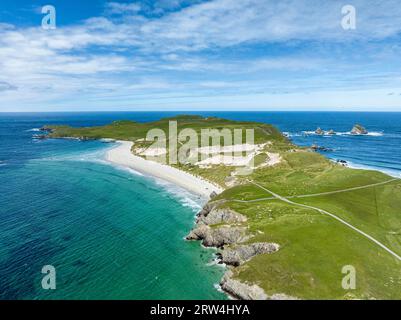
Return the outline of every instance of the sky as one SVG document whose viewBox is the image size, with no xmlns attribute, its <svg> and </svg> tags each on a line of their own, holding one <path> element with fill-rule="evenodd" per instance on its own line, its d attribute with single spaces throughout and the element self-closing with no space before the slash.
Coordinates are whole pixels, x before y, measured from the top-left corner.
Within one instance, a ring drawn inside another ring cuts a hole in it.
<svg viewBox="0 0 401 320">
<path fill-rule="evenodd" d="M 248 111 L 254 110 L 365 111 L 401 111 L 401 7 L 398 0 L 279 0 L 144 0 L 140 1 L 70 0 L 34 1 L 22 0 L 0 0 L 0 112 L 41 111 L 229 110 Z M 56 24 L 54 29 L 43 28 L 42 19 L 46 16 L 41 9 L 46 5 L 55 6 Z M 346 4 L 355 8 L 355 28 L 344 28 L 344 19 L 350 13 L 341 11 Z"/>
</svg>

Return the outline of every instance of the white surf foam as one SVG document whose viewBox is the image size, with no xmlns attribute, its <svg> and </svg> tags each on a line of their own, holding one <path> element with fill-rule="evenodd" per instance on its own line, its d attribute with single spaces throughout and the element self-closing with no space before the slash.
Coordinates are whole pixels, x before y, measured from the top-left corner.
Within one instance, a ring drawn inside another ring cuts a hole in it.
<svg viewBox="0 0 401 320">
<path fill-rule="evenodd" d="M 160 186 L 170 194 L 177 198 L 182 205 L 186 207 L 191 208 L 194 212 L 198 212 L 206 201 L 206 199 L 192 193 L 176 185 L 161 179 L 157 178 L 153 178 L 156 184 Z"/>
<path fill-rule="evenodd" d="M 396 170 L 387 169 L 380 167 L 371 166 L 362 164 L 358 164 L 348 160 L 346 160 L 347 162 L 347 166 L 350 168 L 364 170 L 373 170 L 382 172 L 390 176 L 397 178 L 401 178 L 401 172 Z"/>
<path fill-rule="evenodd" d="M 351 131 L 343 132 L 335 132 L 335 134 L 328 134 L 327 132 L 321 135 L 318 134 L 314 131 L 302 131 L 303 135 L 307 135 L 322 136 L 326 137 L 331 136 L 372 136 L 377 137 L 384 136 L 384 132 L 374 131 L 369 132 L 366 134 L 360 135 L 356 134 L 352 134 Z M 295 133 L 296 134 L 290 133 L 290 136 L 299 136 L 299 134 Z"/>
</svg>

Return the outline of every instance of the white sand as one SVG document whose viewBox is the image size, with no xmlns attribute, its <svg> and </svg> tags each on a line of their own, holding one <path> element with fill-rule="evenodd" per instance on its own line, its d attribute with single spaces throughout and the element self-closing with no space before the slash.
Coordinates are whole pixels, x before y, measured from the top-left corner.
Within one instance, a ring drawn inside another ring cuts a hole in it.
<svg viewBox="0 0 401 320">
<path fill-rule="evenodd" d="M 280 163 L 282 159 L 280 155 L 281 154 L 275 153 L 271 153 L 267 152 L 269 159 L 267 162 L 267 166 L 273 166 Z"/>
<path fill-rule="evenodd" d="M 220 193 L 224 190 L 205 180 L 178 169 L 139 157 L 132 154 L 131 149 L 133 143 L 128 141 L 118 141 L 119 145 L 115 148 L 108 151 L 106 155 L 106 160 L 118 165 L 130 168 L 142 173 L 150 175 L 168 181 L 186 189 L 191 192 L 208 198 L 212 192 Z"/>
<path fill-rule="evenodd" d="M 254 153 L 251 154 L 247 156 L 237 157 L 234 156 L 216 155 L 203 160 L 196 163 L 196 165 L 201 166 L 218 165 L 222 164 L 228 166 L 238 166 L 236 167 L 244 166 L 248 165 L 250 162 L 254 157 Z"/>
<path fill-rule="evenodd" d="M 236 144 L 238 145 L 220 146 L 209 146 L 198 148 L 197 149 L 198 152 L 202 154 L 212 154 L 229 153 L 242 152 L 246 152 L 250 153 L 253 152 L 257 152 L 262 149 L 266 144 L 257 145 L 249 144 Z"/>
</svg>

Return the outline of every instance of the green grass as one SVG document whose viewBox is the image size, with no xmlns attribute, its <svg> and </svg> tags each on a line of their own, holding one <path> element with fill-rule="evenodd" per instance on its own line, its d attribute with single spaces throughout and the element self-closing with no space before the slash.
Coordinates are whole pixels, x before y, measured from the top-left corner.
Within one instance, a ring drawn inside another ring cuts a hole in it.
<svg viewBox="0 0 401 320">
<path fill-rule="evenodd" d="M 119 121 L 103 127 L 75 128 L 64 126 L 53 127 L 52 137 L 72 137 L 109 138 L 134 141 L 145 138 L 149 129 L 159 128 L 168 132 L 169 120 L 178 120 L 178 130 L 190 128 L 199 133 L 205 128 L 220 129 L 255 129 L 255 143 L 270 143 L 266 151 L 279 153 L 283 160 L 280 164 L 255 170 L 250 176 L 238 177 L 240 185 L 227 189 L 215 199 L 225 201 L 221 206 L 231 208 L 248 217 L 245 225 L 253 236 L 248 242 L 277 242 L 281 248 L 274 254 L 257 256 L 250 261 L 235 269 L 235 277 L 245 282 L 259 284 L 268 294 L 283 293 L 305 299 L 347 299 L 352 298 L 401 299 L 401 262 L 365 237 L 330 217 L 313 210 L 286 203 L 277 199 L 245 203 L 232 200 L 250 201 L 272 196 L 268 192 L 249 182 L 253 181 L 283 196 L 292 196 L 342 190 L 387 181 L 390 177 L 380 172 L 345 168 L 330 161 L 321 155 L 293 145 L 273 126 L 251 122 L 237 122 L 223 119 L 184 115 L 149 123 L 139 123 L 128 121 Z M 324 209 L 342 218 L 356 227 L 376 238 L 401 256 L 401 184 L 399 179 L 388 184 L 364 189 L 307 198 L 292 198 L 294 202 L 301 203 Z M 177 164 L 176 167 L 224 186 L 227 179 L 235 168 L 220 165 L 205 169 L 192 165 Z M 341 288 L 342 268 L 346 265 L 353 265 L 357 272 L 357 289 L 348 291 Z M 255 157 L 256 166 L 266 161 L 266 153 Z M 150 142 L 140 142 L 146 146 Z"/>
<path fill-rule="evenodd" d="M 331 162 L 319 154 L 305 151 L 306 152 L 288 153 L 283 154 L 284 161 L 278 166 L 256 170 L 250 178 L 254 181 L 283 196 L 291 196 L 305 194 L 311 194 L 338 190 L 382 182 L 391 178 L 380 172 L 346 168 Z"/>
<path fill-rule="evenodd" d="M 321 208 L 333 213 L 359 228 L 391 248 L 392 250 L 401 255 L 401 182 L 398 180 L 388 184 L 359 190 L 340 193 L 324 196 L 318 196 L 310 198 L 294 199 L 294 201 L 312 206 Z"/>
<path fill-rule="evenodd" d="M 229 206 L 247 216 L 250 230 L 255 236 L 250 242 L 275 242 L 281 245 L 280 250 L 274 254 L 257 256 L 236 270 L 236 278 L 245 282 L 259 284 L 268 294 L 283 293 L 305 299 L 333 299 L 358 298 L 401 299 L 401 263 L 376 245 L 355 232 L 329 217 L 320 214 L 316 211 L 289 205 L 283 202 L 275 200 L 256 204 L 249 206 L 237 203 L 230 203 Z M 343 276 L 341 272 L 344 265 L 351 265 L 356 268 L 357 290 L 344 290 L 340 284 Z"/>
<path fill-rule="evenodd" d="M 154 129 L 160 129 L 165 132 L 168 139 L 170 121 L 177 121 L 178 125 L 178 131 L 189 128 L 194 130 L 200 135 L 202 129 L 228 129 L 232 130 L 237 129 L 243 129 L 243 140 L 245 143 L 245 129 L 255 129 L 255 143 L 261 143 L 267 140 L 272 141 L 285 145 L 289 144 L 288 140 L 274 127 L 270 125 L 253 122 L 244 122 L 221 119 L 212 117 L 206 118 L 198 116 L 189 116 L 183 115 L 152 122 L 144 123 L 140 123 L 126 120 L 116 121 L 108 125 L 97 127 L 89 127 L 75 128 L 67 126 L 55 126 L 49 125 L 48 127 L 54 129 L 54 132 L 49 136 L 54 137 L 70 137 L 105 138 L 124 140 L 129 140 L 133 141 L 145 138 L 149 130 Z"/>
</svg>

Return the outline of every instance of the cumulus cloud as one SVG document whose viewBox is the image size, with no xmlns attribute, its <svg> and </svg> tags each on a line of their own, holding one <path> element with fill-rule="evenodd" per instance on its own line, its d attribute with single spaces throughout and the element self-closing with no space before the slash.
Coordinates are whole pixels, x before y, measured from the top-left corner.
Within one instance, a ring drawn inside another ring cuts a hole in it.
<svg viewBox="0 0 401 320">
<path fill-rule="evenodd" d="M 231 89 L 235 94 L 239 89 L 260 92 L 276 90 L 283 86 L 293 90 L 311 90 L 316 87 L 325 85 L 333 88 L 354 85 L 378 85 L 386 83 L 399 84 L 399 75 L 384 73 L 380 61 L 397 59 L 401 50 L 395 45 L 384 45 L 380 42 L 395 39 L 401 31 L 401 8 L 396 0 L 380 1 L 352 1 L 357 10 L 357 30 L 344 31 L 341 26 L 343 1 L 336 0 L 323 2 L 316 0 L 251 0 L 169 1 L 159 0 L 150 3 L 139 2 L 123 3 L 114 1 L 106 3 L 104 17 L 93 17 L 75 25 L 61 26 L 54 30 L 43 30 L 39 27 L 22 27 L 0 23 L 0 91 L 7 92 L 8 101 L 21 99 L 22 94 L 29 101 L 70 97 L 78 93 L 93 94 L 99 97 L 99 92 L 104 92 L 104 96 L 128 96 L 141 90 L 149 93 L 174 91 L 179 95 L 227 93 Z M 370 68 L 369 75 L 363 74 L 364 67 Z M 9 79 L 13 79 L 13 85 L 9 85 Z M 18 87 L 18 95 L 12 95 Z"/>
</svg>

